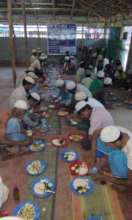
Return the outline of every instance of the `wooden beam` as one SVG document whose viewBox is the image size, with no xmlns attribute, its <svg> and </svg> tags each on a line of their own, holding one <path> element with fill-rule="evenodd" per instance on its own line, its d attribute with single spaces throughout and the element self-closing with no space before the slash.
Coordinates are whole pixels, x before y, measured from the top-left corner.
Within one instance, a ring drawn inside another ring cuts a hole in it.
<svg viewBox="0 0 132 220">
<path fill-rule="evenodd" d="M 72 4 L 71 17 L 73 16 L 74 12 L 74 11 L 76 0 L 73 0 L 72 3 Z"/>
<path fill-rule="evenodd" d="M 24 28 L 24 38 L 25 52 L 25 62 L 27 66 L 28 64 L 28 43 L 27 32 L 27 28 L 26 15 L 25 4 L 25 0 L 23 0 L 23 5 L 22 3 L 23 10 L 23 14 Z"/>
<path fill-rule="evenodd" d="M 9 38 L 10 44 L 11 58 L 12 72 L 13 80 L 13 84 L 15 88 L 16 85 L 16 59 L 15 48 L 16 50 L 15 46 L 15 42 L 14 38 L 15 39 L 13 27 L 13 23 L 12 8 L 12 2 L 13 1 L 9 0 L 7 2 L 8 13 L 8 17 L 9 31 Z"/>
</svg>

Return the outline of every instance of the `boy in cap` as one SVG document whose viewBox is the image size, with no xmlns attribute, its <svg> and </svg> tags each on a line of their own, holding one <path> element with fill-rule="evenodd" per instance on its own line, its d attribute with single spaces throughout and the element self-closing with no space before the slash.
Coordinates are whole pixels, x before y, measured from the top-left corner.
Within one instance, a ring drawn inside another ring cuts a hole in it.
<svg viewBox="0 0 132 220">
<path fill-rule="evenodd" d="M 92 143 L 92 151 L 93 163 L 95 163 L 95 161 L 99 169 L 104 170 L 102 169 L 108 167 L 110 171 L 110 173 L 103 172 L 106 176 L 106 179 L 116 183 L 120 182 L 117 180 L 122 179 L 128 179 L 128 181 L 124 181 L 124 184 L 131 183 L 132 179 L 132 132 L 125 128 L 117 126 L 108 126 L 101 129 L 103 130 L 98 130 L 94 133 Z"/>
<path fill-rule="evenodd" d="M 81 119 L 87 121 L 88 125 L 90 122 L 90 127 L 88 133 L 88 140 L 92 141 L 92 137 L 95 131 L 99 129 L 103 128 L 109 125 L 113 125 L 114 123 L 113 119 L 111 115 L 105 108 L 99 107 L 93 107 L 89 102 L 85 101 L 81 101 L 76 104 L 75 109 L 76 113 L 78 114 Z M 86 149 L 90 148 L 89 147 L 87 143 L 87 140 L 84 140 L 83 144 L 82 142 L 82 146 Z M 90 145 L 90 142 L 89 143 Z"/>
<path fill-rule="evenodd" d="M 31 129 L 39 125 L 40 122 L 40 118 L 39 113 L 38 115 L 40 105 L 41 99 L 39 94 L 35 92 L 31 92 L 28 98 L 29 109 L 25 112 L 23 120 L 24 122 L 24 126 L 25 124 L 26 128 L 30 128 Z"/>
<path fill-rule="evenodd" d="M 37 58 L 37 52 L 35 48 L 34 50 L 33 48 L 32 53 L 30 60 L 30 64 L 32 64 Z"/>
<path fill-rule="evenodd" d="M 25 142 L 27 139 L 27 137 L 25 133 L 24 134 L 23 121 L 22 123 L 23 116 L 25 112 L 28 108 L 27 102 L 23 100 L 17 100 L 14 104 L 14 105 L 12 109 L 11 115 L 6 124 L 5 132 L 5 136 L 7 139 L 8 140 L 14 142 Z"/>
<path fill-rule="evenodd" d="M 57 80 L 56 81 L 56 86 L 59 90 L 58 91 L 57 97 L 58 97 L 56 101 L 60 101 L 59 102 L 67 107 L 70 105 L 72 96 L 68 91 L 66 87 L 66 83 L 63 79 L 59 79 Z"/>
<path fill-rule="evenodd" d="M 23 100 L 27 102 L 27 98 L 29 94 L 30 89 L 31 90 L 35 83 L 35 81 L 32 77 L 28 76 L 26 76 L 23 80 L 22 85 L 15 89 L 12 93 L 10 97 L 10 108 L 14 107 L 14 103 L 15 104 L 17 100 Z"/>
</svg>

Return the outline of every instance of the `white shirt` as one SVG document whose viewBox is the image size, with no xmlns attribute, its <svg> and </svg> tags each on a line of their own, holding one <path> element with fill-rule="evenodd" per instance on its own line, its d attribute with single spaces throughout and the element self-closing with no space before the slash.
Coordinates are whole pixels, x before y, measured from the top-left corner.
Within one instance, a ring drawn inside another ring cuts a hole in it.
<svg viewBox="0 0 132 220">
<path fill-rule="evenodd" d="M 92 97 L 92 93 L 91 93 L 89 89 L 88 91 L 88 88 L 80 83 L 77 83 L 77 87 L 76 92 L 84 92 L 88 98 L 91 97 Z"/>
<path fill-rule="evenodd" d="M 31 64 L 38 58 L 36 56 L 32 55 L 30 59 L 30 64 Z"/>
<path fill-rule="evenodd" d="M 128 134 L 129 138 L 129 139 L 127 143 L 122 150 L 123 150 L 127 157 L 128 163 L 128 167 L 131 171 L 132 169 L 132 132 L 125 128 L 117 126 L 122 133 L 124 133 Z"/>
<path fill-rule="evenodd" d="M 104 105 L 100 102 L 94 98 L 92 98 L 90 97 L 87 102 L 89 106 L 90 105 L 92 107 L 103 107 L 104 109 Z"/>
<path fill-rule="evenodd" d="M 39 69 L 40 71 L 41 67 L 40 62 L 38 59 L 34 59 L 36 60 L 31 64 L 30 68 L 31 67 L 34 69 Z"/>
<path fill-rule="evenodd" d="M 105 108 L 99 107 L 94 107 L 92 110 L 92 111 L 89 121 L 90 119 L 90 122 L 89 135 L 93 135 L 94 131 L 98 130 L 110 125 L 114 125 L 114 121 L 111 115 Z"/>
<path fill-rule="evenodd" d="M 10 108 L 13 108 L 15 103 L 17 102 L 15 101 L 22 100 L 23 100 L 27 102 L 26 92 L 24 87 L 21 85 L 21 86 L 15 89 L 12 93 L 10 97 L 9 104 Z"/>
</svg>

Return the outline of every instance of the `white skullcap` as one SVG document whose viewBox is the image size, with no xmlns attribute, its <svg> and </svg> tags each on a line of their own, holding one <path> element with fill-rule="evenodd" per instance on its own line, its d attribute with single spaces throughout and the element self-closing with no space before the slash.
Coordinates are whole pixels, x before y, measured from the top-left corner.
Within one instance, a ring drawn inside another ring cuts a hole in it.
<svg viewBox="0 0 132 220">
<path fill-rule="evenodd" d="M 77 113 L 82 110 L 86 105 L 87 107 L 87 102 L 85 101 L 82 101 L 78 102 L 75 106 L 75 112 Z"/>
<path fill-rule="evenodd" d="M 103 62 L 105 67 L 108 63 L 109 65 L 109 59 L 108 58 L 104 58 L 104 61 Z"/>
<path fill-rule="evenodd" d="M 38 76 L 33 72 L 28 72 L 27 76 L 29 76 L 34 79 L 38 79 Z"/>
<path fill-rule="evenodd" d="M 86 99 L 87 97 L 87 95 L 83 92 L 77 92 L 75 95 L 75 100 L 77 101 L 81 101 Z"/>
<path fill-rule="evenodd" d="M 56 87 L 62 87 L 64 84 L 64 80 L 60 79 L 59 79 L 57 80 L 56 81 Z"/>
<path fill-rule="evenodd" d="M 34 92 L 33 92 L 29 95 L 31 95 L 31 97 L 38 101 L 40 101 L 40 95 L 38 93 Z"/>
<path fill-rule="evenodd" d="M 26 81 L 31 84 L 35 84 L 35 81 L 32 77 L 28 76 L 27 76 L 23 79 Z"/>
<path fill-rule="evenodd" d="M 100 70 L 102 71 L 98 71 L 97 73 L 97 77 L 100 78 L 104 78 L 105 73 L 103 72 L 105 71 Z"/>
<path fill-rule="evenodd" d="M 108 143 L 113 142 L 117 140 L 118 140 L 118 139 L 120 136 L 120 130 L 115 126 L 108 126 L 104 128 L 101 132 L 100 137 L 102 141 Z"/>
<path fill-rule="evenodd" d="M 27 110 L 28 108 L 27 102 L 23 100 L 19 100 L 15 102 L 14 107 L 20 109 Z"/>
<path fill-rule="evenodd" d="M 75 89 L 76 85 L 77 84 L 73 81 L 68 81 L 66 84 L 66 88 L 67 90 L 71 90 Z"/>
<path fill-rule="evenodd" d="M 80 64 L 84 64 L 84 61 L 80 61 L 79 65 Z"/>
<path fill-rule="evenodd" d="M 37 51 L 38 50 L 34 49 L 33 48 L 32 53 L 36 53 Z"/>
<path fill-rule="evenodd" d="M 104 85 L 112 85 L 112 79 L 110 77 L 106 77 L 104 80 Z"/>
</svg>

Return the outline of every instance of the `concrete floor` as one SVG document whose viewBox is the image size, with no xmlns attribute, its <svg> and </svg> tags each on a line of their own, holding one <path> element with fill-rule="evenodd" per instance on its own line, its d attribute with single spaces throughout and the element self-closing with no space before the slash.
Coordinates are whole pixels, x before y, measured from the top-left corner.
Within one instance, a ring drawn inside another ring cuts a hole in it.
<svg viewBox="0 0 132 220">
<path fill-rule="evenodd" d="M 11 68 L 0 68 L 0 108 L 3 110 L 8 108 L 8 100 L 10 95 L 13 90 L 12 73 Z M 115 123 L 118 125 L 123 126 L 131 130 L 132 132 L 132 111 L 124 107 L 126 106 L 121 106 L 114 108 L 111 112 L 115 120 Z M 25 68 L 16 68 L 17 76 L 25 70 Z"/>
</svg>

